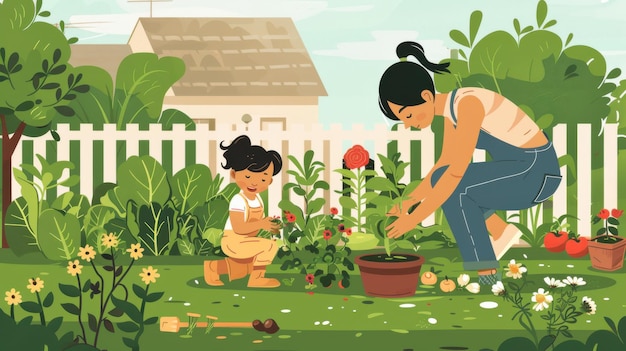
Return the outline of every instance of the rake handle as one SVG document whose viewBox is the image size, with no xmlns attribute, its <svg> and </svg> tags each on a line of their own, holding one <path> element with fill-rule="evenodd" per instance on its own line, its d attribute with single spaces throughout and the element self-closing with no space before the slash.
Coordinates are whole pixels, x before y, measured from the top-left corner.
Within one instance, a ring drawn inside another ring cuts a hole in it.
<svg viewBox="0 0 626 351">
<path fill-rule="evenodd" d="M 211 327 L 218 328 L 253 328 L 252 322 L 214 322 Z M 197 328 L 204 328 L 208 327 L 208 322 L 197 322 L 196 325 Z M 189 326 L 189 323 L 185 322 L 178 323 L 179 328 L 185 328 Z"/>
</svg>

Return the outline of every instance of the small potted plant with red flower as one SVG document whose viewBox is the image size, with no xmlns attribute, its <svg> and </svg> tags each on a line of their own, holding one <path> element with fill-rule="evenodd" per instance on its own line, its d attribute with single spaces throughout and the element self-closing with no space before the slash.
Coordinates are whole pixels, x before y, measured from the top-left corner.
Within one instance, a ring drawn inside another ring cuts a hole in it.
<svg viewBox="0 0 626 351">
<path fill-rule="evenodd" d="M 623 214 L 623 210 L 613 209 L 610 213 L 608 209 L 603 209 L 591 220 L 595 224 L 602 221 L 603 225 L 597 232 L 597 236 L 588 241 L 588 246 L 592 267 L 602 270 L 609 271 L 614 271 L 622 268 L 626 249 L 626 240 L 618 235 L 618 228 L 619 222 L 618 218 Z"/>
</svg>

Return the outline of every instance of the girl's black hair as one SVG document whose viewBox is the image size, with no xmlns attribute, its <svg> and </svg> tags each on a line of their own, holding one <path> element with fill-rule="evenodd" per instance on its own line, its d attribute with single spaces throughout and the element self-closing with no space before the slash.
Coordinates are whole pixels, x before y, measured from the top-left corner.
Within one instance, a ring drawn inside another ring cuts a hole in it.
<svg viewBox="0 0 626 351">
<path fill-rule="evenodd" d="M 263 147 L 256 145 L 252 145 L 248 136 L 244 135 L 240 135 L 231 142 L 230 146 L 225 146 L 220 141 L 220 148 L 225 151 L 223 155 L 226 160 L 226 164 L 221 166 L 225 169 L 231 169 L 238 171 L 247 169 L 254 172 L 260 172 L 266 170 L 272 162 L 274 165 L 273 175 L 279 173 L 282 167 L 282 159 L 278 152 L 271 150 L 266 151 Z"/>
<path fill-rule="evenodd" d="M 396 49 L 396 55 L 403 60 L 390 66 L 383 74 L 380 80 L 379 89 L 379 97 L 378 102 L 380 108 L 386 117 L 393 120 L 400 120 L 391 110 L 388 103 L 389 101 L 402 106 L 412 106 L 421 104 L 426 101 L 421 97 L 422 90 L 429 90 L 433 95 L 435 94 L 433 81 L 426 69 L 435 73 L 450 72 L 447 68 L 450 63 L 436 64 L 429 61 L 425 56 L 423 47 L 415 42 L 407 41 L 399 44 Z M 420 64 L 405 60 L 410 55 L 414 56 Z"/>
</svg>

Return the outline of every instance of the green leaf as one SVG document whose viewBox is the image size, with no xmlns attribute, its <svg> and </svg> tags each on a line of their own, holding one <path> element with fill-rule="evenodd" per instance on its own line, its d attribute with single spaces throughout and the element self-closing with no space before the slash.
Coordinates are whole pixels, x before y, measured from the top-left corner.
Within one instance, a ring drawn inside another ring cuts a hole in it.
<svg viewBox="0 0 626 351">
<path fill-rule="evenodd" d="M 48 11 L 43 11 L 38 14 L 41 17 L 48 17 L 52 14 Z"/>
<path fill-rule="evenodd" d="M 160 299 L 164 294 L 164 292 L 157 292 L 149 294 L 148 294 L 145 299 L 146 302 L 154 302 Z"/>
<path fill-rule="evenodd" d="M 55 209 L 47 209 L 41 212 L 37 235 L 42 252 L 47 258 L 52 260 L 67 261 L 75 257 L 81 244 L 81 224 L 75 215 L 59 211 Z"/>
<path fill-rule="evenodd" d="M 61 326 L 63 322 L 63 317 L 56 317 L 48 322 L 46 327 L 50 330 L 56 333 Z"/>
<path fill-rule="evenodd" d="M 67 40 L 68 44 L 74 44 L 78 42 L 80 40 L 76 37 L 72 37 Z"/>
<path fill-rule="evenodd" d="M 105 318 L 104 317 L 103 322 L 105 329 L 112 333 L 116 332 L 112 322 L 107 318 Z"/>
<path fill-rule="evenodd" d="M 607 220 L 609 224 L 614 225 L 616 226 L 620 224 L 618 219 L 613 217 L 609 217 Z"/>
<path fill-rule="evenodd" d="M 469 43 L 472 47 L 474 42 L 482 21 L 482 12 L 478 10 L 474 11 L 473 11 L 470 17 L 470 34 Z"/>
<path fill-rule="evenodd" d="M 175 124 L 185 124 L 185 130 L 196 130 L 196 124 L 188 115 L 181 111 L 176 109 L 167 109 L 163 111 L 158 121 L 158 122 L 162 124 L 164 130 L 172 130 Z"/>
<path fill-rule="evenodd" d="M 88 324 L 90 329 L 95 332 L 97 331 L 97 325 L 98 323 L 96 318 L 93 314 L 89 313 L 88 314 Z"/>
<path fill-rule="evenodd" d="M 145 299 L 146 295 L 146 293 L 145 288 L 143 288 L 140 286 L 136 284 L 134 284 L 133 283 L 132 288 L 136 296 L 141 299 Z"/>
<path fill-rule="evenodd" d="M 74 109 L 68 106 L 54 106 L 54 108 L 57 112 L 63 116 L 67 117 L 71 117 L 75 115 L 75 113 Z"/>
<path fill-rule="evenodd" d="M 153 202 L 160 204 L 166 203 L 170 197 L 171 191 L 166 172 L 160 164 L 152 157 L 146 155 L 144 156 L 132 156 L 129 158 L 118 167 L 117 176 L 119 190 L 117 193 L 122 204 L 126 204 L 129 200 L 133 200 L 139 205 L 148 205 Z"/>
<path fill-rule="evenodd" d="M 210 184 L 213 180 L 211 172 L 208 166 L 201 164 L 195 164 L 184 168 L 175 174 L 172 179 L 172 198 L 177 205 L 178 210 L 182 213 L 191 213 L 197 207 L 203 204 L 208 197 L 206 184 Z"/>
<path fill-rule="evenodd" d="M 537 5 L 536 15 L 537 23 L 537 27 L 540 28 L 542 27 L 543 23 L 544 22 L 547 15 L 547 11 L 548 11 L 546 2 L 544 0 L 540 0 Z"/>
<path fill-rule="evenodd" d="M 40 304 L 30 301 L 25 301 L 20 304 L 21 308 L 28 312 L 33 313 L 40 313 L 42 309 Z"/>
<path fill-rule="evenodd" d="M 111 295 L 111 299 L 115 306 L 121 309 L 126 314 L 135 322 L 137 323 L 141 323 L 143 319 L 139 311 L 136 306 L 131 303 L 127 301 L 121 300 Z"/>
<path fill-rule="evenodd" d="M 128 321 L 126 322 L 117 323 L 118 328 L 123 331 L 128 333 L 132 333 L 135 332 L 139 330 L 139 326 L 136 323 Z"/>
<path fill-rule="evenodd" d="M 137 344 L 134 340 L 129 338 L 123 337 L 122 340 L 124 344 L 128 347 L 132 349 L 136 349 L 137 348 Z"/>
<path fill-rule="evenodd" d="M 44 299 L 42 304 L 43 304 L 44 307 L 49 307 L 53 304 L 54 298 L 54 297 L 52 292 L 49 292 Z"/>
<path fill-rule="evenodd" d="M 466 47 L 470 47 L 470 42 L 466 36 L 466 35 L 461 32 L 461 31 L 454 29 L 452 30 L 451 30 L 449 34 L 450 38 L 456 42 L 457 43 Z"/>
<path fill-rule="evenodd" d="M 31 101 L 24 101 L 15 108 L 15 111 L 27 111 L 33 108 L 35 104 Z"/>
<path fill-rule="evenodd" d="M 80 309 L 75 304 L 71 303 L 65 303 L 61 304 L 62 308 L 69 313 L 75 315 L 79 315 L 80 313 Z M 88 286 L 86 287 L 90 286 L 86 284 L 85 286 Z"/>
<path fill-rule="evenodd" d="M 54 130 L 50 130 L 51 135 L 55 141 L 59 142 L 61 139 L 58 133 Z"/>
<path fill-rule="evenodd" d="M 548 21 L 544 26 L 543 29 L 546 29 L 555 25 L 556 25 L 557 21 L 553 19 L 553 20 Z"/>
<path fill-rule="evenodd" d="M 149 318 L 144 321 L 144 325 L 149 325 L 154 324 L 158 322 L 158 317 L 153 317 Z"/>
</svg>

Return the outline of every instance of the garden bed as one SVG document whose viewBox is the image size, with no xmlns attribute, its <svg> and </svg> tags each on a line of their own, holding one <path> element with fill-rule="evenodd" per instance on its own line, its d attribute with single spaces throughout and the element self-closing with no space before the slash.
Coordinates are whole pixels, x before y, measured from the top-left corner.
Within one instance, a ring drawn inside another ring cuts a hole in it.
<svg viewBox="0 0 626 351">
<path fill-rule="evenodd" d="M 280 288 L 269 290 L 245 288 L 245 281 L 228 282 L 222 287 L 210 287 L 203 282 L 201 257 L 166 257 L 145 257 L 137 264 L 157 267 L 161 275 L 153 289 L 166 292 L 160 300 L 147 306 L 146 314 L 152 316 L 175 316 L 186 322 L 188 312 L 217 316 L 220 321 L 248 322 L 273 318 L 281 327 L 278 333 L 270 335 L 250 329 L 213 329 L 206 335 L 204 329 L 194 329 L 191 338 L 181 338 L 186 329 L 177 334 L 158 332 L 158 323 L 147 327 L 140 341 L 141 349 L 184 347 L 191 350 L 215 347 L 226 349 L 318 350 L 323 348 L 369 350 L 439 349 L 466 350 L 496 349 L 502 341 L 513 336 L 526 336 L 516 320 L 510 320 L 516 311 L 510 303 L 495 295 L 485 286 L 478 295 L 465 291 L 441 292 L 438 286 L 419 286 L 414 297 L 391 299 L 365 296 L 357 271 L 351 272 L 353 279 L 350 288 L 342 289 L 335 284 L 327 288 L 306 289 L 302 275 L 281 270 L 277 265 L 269 266 L 268 275 L 292 282 L 291 286 L 284 283 Z M 574 339 L 584 342 L 589 334 L 598 329 L 608 329 L 604 316 L 617 321 L 626 314 L 626 306 L 620 297 L 626 286 L 624 279 L 618 279 L 626 270 L 604 272 L 591 268 L 588 258 L 573 259 L 564 254 L 547 253 L 544 249 L 517 248 L 510 251 L 500 262 L 505 266 L 512 257 L 527 266 L 529 283 L 523 293 L 528 295 L 545 285 L 542 278 L 549 276 L 559 279 L 569 276 L 583 277 L 588 284 L 579 288 L 579 296 L 593 296 L 599 310 L 593 315 L 584 314 L 570 329 Z M 46 282 L 43 292 L 54 291 L 57 301 L 45 311 L 50 318 L 63 315 L 65 322 L 61 330 L 78 331 L 78 323 L 59 305 L 71 300 L 58 292 L 58 283 L 70 284 L 72 280 L 65 264 L 52 264 L 36 254 L 16 258 L 8 249 L 0 252 L 0 268 L 4 274 L 0 288 L 8 290 L 14 287 L 22 292 L 23 300 L 33 300 L 26 287 L 28 278 L 38 276 Z M 457 248 L 421 251 L 426 258 L 425 271 L 431 266 L 454 279 L 463 272 L 462 265 L 456 258 Z M 121 342 L 122 331 L 117 330 L 113 334 L 103 330 L 99 347 L 114 350 L 125 349 Z M 546 334 L 539 316 L 535 314 L 534 319 L 540 335 Z M 18 320 L 30 314 L 17 307 L 15 311 Z M 468 272 L 472 281 L 478 281 L 474 272 Z M 131 282 L 140 280 L 138 276 L 126 278 Z M 113 319 L 114 323 L 123 321 L 125 317 Z"/>
</svg>

